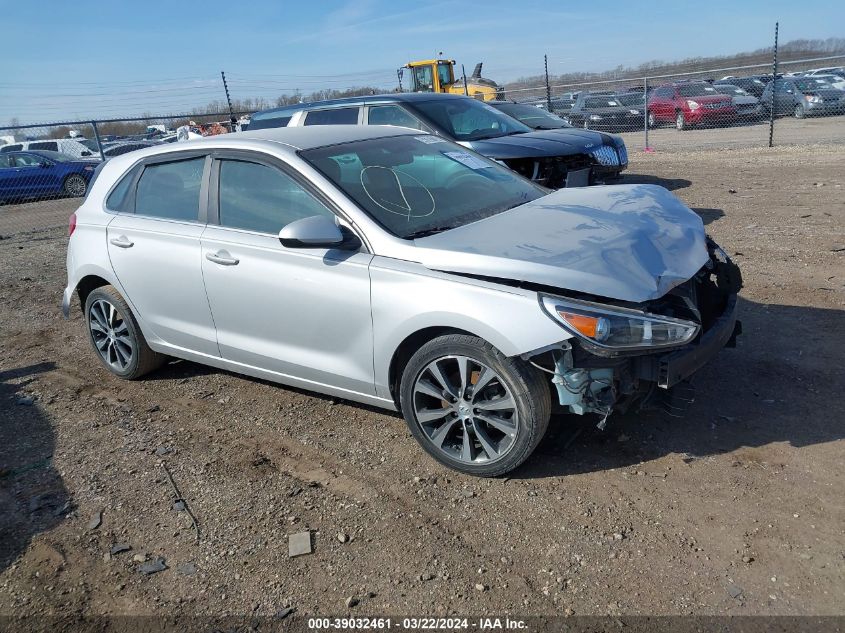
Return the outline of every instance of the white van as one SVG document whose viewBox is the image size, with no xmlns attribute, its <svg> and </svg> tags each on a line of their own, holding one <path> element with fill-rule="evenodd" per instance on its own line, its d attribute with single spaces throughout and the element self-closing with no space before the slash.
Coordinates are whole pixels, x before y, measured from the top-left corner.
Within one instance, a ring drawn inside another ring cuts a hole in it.
<svg viewBox="0 0 845 633">
<path fill-rule="evenodd" d="M 19 142 L 0 146 L 0 153 L 29 150 L 34 151 L 41 150 L 56 151 L 83 160 L 100 160 L 100 155 L 95 141 L 83 139 L 51 139 L 45 140 Z"/>
</svg>

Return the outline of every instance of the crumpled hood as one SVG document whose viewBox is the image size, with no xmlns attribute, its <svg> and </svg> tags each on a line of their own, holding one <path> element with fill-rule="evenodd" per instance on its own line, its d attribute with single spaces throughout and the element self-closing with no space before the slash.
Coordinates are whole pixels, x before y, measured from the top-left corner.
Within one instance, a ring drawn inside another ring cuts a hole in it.
<svg viewBox="0 0 845 633">
<path fill-rule="evenodd" d="M 491 217 L 415 241 L 418 261 L 430 269 L 528 282 L 630 302 L 641 302 L 657 298 L 692 277 L 709 259 L 702 220 L 664 187 L 638 184 L 563 189 L 536 200 Z"/>
<path fill-rule="evenodd" d="M 585 147 L 591 142 L 575 137 L 565 138 L 554 135 L 549 135 L 548 131 L 535 131 L 525 133 L 473 141 L 461 141 L 460 144 L 493 159 L 505 159 L 534 158 L 564 156 L 589 152 Z"/>
</svg>

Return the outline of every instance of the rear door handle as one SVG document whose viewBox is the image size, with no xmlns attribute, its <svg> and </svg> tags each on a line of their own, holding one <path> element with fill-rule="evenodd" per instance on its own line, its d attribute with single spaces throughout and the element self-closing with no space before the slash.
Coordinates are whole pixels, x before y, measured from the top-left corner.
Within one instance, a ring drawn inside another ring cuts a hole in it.
<svg viewBox="0 0 845 633">
<path fill-rule="evenodd" d="M 122 248 L 129 248 L 133 246 L 134 242 L 130 241 L 126 236 L 121 235 L 119 238 L 113 238 L 109 240 L 112 245 Z"/>
<path fill-rule="evenodd" d="M 226 251 L 220 251 L 217 253 L 210 253 L 210 252 L 206 254 L 206 259 L 214 263 L 226 266 L 233 266 L 239 264 L 239 259 L 231 257 Z"/>
</svg>

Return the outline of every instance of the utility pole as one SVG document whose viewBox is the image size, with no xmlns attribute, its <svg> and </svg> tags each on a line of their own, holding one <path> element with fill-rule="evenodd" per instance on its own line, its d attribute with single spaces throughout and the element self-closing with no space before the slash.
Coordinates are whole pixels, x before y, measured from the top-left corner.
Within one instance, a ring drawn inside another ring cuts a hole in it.
<svg viewBox="0 0 845 633">
<path fill-rule="evenodd" d="M 552 112 L 551 96 L 550 89 L 549 77 L 548 72 L 548 65 L 547 54 L 544 54 L 545 81 L 546 92 L 547 108 L 548 112 Z"/>
<path fill-rule="evenodd" d="M 231 101 L 228 87 L 224 71 L 221 71 L 221 75 L 228 106 L 230 117 L 231 130 L 232 132 L 236 131 L 236 127 L 237 121 L 234 115 Z"/>
<path fill-rule="evenodd" d="M 778 33 L 779 23 L 776 21 L 775 30 L 775 34 L 773 58 L 773 63 L 770 105 L 770 118 L 769 141 L 768 146 L 773 148 L 774 112 L 775 95 L 777 72 L 778 64 L 777 60 L 778 42 Z"/>
</svg>

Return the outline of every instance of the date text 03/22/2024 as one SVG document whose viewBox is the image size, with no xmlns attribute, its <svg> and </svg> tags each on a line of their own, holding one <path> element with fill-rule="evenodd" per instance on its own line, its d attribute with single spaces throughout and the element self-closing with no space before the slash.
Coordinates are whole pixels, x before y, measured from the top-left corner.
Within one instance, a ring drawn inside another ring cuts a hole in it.
<svg viewBox="0 0 845 633">
<path fill-rule="evenodd" d="M 493 617 L 484 617 L 475 619 L 463 618 L 441 618 L 429 617 L 393 619 L 389 618 L 378 618 L 358 617 L 356 618 L 309 618 L 307 624 L 309 630 L 319 630 L 323 629 L 334 630 L 375 629 L 388 630 L 392 629 L 413 630 L 524 630 L 528 627 L 524 620 Z"/>
</svg>

